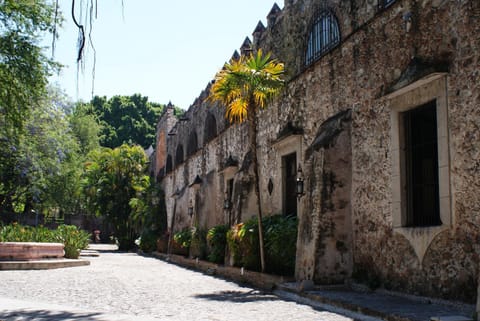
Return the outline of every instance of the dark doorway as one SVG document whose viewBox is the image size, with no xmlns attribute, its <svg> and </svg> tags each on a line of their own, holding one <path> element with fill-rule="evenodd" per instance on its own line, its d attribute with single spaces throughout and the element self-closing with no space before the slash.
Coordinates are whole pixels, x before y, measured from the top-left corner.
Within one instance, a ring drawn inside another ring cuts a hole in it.
<svg viewBox="0 0 480 321">
<path fill-rule="evenodd" d="M 407 187 L 407 226 L 411 226 L 416 227 L 441 225 L 439 209 L 439 194 L 438 161 L 437 126 L 436 111 L 436 102 L 434 101 L 403 113 L 403 121 L 405 137 L 405 158 L 406 168 L 405 172 Z"/>
<path fill-rule="evenodd" d="M 297 160 L 296 153 L 292 153 L 282 157 L 283 173 L 283 189 L 284 193 L 283 198 L 283 209 L 284 215 L 297 215 L 297 209 L 296 186 L 297 164 Z"/>
</svg>

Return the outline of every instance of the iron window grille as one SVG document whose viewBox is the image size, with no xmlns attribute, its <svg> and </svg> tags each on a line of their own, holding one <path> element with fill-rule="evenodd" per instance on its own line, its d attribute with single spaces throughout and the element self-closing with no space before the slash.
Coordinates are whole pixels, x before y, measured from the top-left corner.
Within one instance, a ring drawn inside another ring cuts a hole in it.
<svg viewBox="0 0 480 321">
<path fill-rule="evenodd" d="M 337 18 L 334 15 L 330 10 L 322 10 L 317 13 L 313 20 L 308 37 L 306 54 L 305 59 L 305 65 L 307 66 L 313 63 L 335 47 L 340 43 L 340 32 Z"/>
</svg>

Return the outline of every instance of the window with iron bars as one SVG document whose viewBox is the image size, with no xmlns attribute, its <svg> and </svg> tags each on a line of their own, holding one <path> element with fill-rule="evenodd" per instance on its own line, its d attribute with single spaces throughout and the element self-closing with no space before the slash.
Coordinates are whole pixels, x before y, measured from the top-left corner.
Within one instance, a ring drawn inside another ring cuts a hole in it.
<svg viewBox="0 0 480 321">
<path fill-rule="evenodd" d="M 340 43 L 340 33 L 337 18 L 328 10 L 322 10 L 316 15 L 310 28 L 310 31 L 308 36 L 306 53 L 305 58 L 305 65 L 308 66 L 317 60 L 335 47 Z"/>
</svg>

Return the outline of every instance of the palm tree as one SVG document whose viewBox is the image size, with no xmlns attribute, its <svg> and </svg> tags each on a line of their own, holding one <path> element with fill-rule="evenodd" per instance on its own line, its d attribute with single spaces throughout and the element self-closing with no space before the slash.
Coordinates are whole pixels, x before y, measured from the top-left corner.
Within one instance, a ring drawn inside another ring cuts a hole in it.
<svg viewBox="0 0 480 321">
<path fill-rule="evenodd" d="M 259 240 L 260 246 L 260 256 L 262 273 L 265 271 L 265 261 L 263 240 L 262 213 L 260 195 L 257 150 L 257 114 L 260 108 L 265 108 L 270 101 L 279 93 L 283 86 L 284 82 L 282 78 L 284 71 L 284 65 L 275 59 L 272 59 L 270 54 L 263 55 L 261 48 L 256 54 L 253 53 L 248 56 L 243 55 L 238 59 L 233 59 L 228 63 L 226 63 L 223 69 L 217 73 L 214 84 L 212 86 L 209 97 L 210 101 L 218 101 L 226 106 L 226 116 L 231 123 L 248 121 L 248 129 L 250 149 L 252 156 L 252 162 L 254 173 L 254 187 L 257 200 Z"/>
</svg>

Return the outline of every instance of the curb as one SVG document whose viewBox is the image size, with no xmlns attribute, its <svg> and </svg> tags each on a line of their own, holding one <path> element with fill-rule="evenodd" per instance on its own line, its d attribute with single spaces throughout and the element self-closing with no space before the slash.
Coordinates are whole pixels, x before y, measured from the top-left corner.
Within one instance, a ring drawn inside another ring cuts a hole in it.
<svg viewBox="0 0 480 321">
<path fill-rule="evenodd" d="M 295 281 L 293 277 L 280 276 L 257 272 L 252 271 L 241 268 L 221 265 L 197 259 L 190 259 L 180 255 L 171 254 L 169 255 L 157 252 L 152 252 L 151 256 L 162 260 L 171 263 L 184 267 L 200 271 L 206 274 L 211 275 L 220 276 L 238 283 L 243 283 L 251 285 L 262 290 L 271 291 L 276 288 L 278 284 Z"/>
<path fill-rule="evenodd" d="M 0 261 L 0 270 L 42 270 L 62 268 L 71 267 L 85 266 L 90 265 L 90 261 L 81 259 L 47 259 L 45 260 L 23 261 Z"/>
<path fill-rule="evenodd" d="M 285 299 L 308 305 L 324 310 L 344 315 L 355 320 L 374 321 L 384 320 L 389 321 L 416 321 L 420 319 L 408 313 L 399 313 L 394 308 L 390 310 L 381 309 L 359 303 L 322 295 L 320 291 L 345 289 L 347 285 L 316 286 L 312 287 L 308 284 L 296 283 L 294 277 L 284 277 L 246 270 L 240 268 L 221 265 L 196 259 L 191 259 L 178 255 L 154 252 L 148 255 L 182 267 L 225 278 L 240 284 L 246 284 L 272 293 Z M 402 294 L 390 291 L 376 290 L 375 295 L 396 297 L 409 301 L 420 302 L 426 306 L 433 304 L 450 307 L 457 311 L 444 311 L 443 308 L 432 313 L 427 320 L 473 320 L 462 315 L 470 315 L 465 311 L 473 309 L 465 304 L 463 308 L 457 304 L 447 301 Z M 364 291 L 351 289 L 355 293 L 368 293 Z M 441 312 L 436 319 L 431 317 L 435 316 L 435 312 Z M 405 302 L 408 307 L 409 302 Z"/>
</svg>

